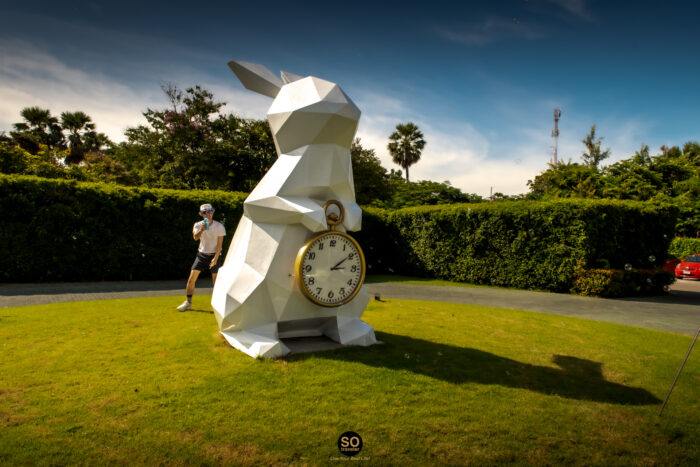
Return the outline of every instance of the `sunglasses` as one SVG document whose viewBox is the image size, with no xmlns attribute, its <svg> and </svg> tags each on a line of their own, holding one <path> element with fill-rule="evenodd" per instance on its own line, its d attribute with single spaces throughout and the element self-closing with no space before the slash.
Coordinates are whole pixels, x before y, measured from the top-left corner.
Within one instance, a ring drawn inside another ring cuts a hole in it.
<svg viewBox="0 0 700 467">
<path fill-rule="evenodd" d="M 214 212 L 213 210 L 207 210 L 203 211 L 199 211 L 200 215 L 203 215 Z"/>
</svg>

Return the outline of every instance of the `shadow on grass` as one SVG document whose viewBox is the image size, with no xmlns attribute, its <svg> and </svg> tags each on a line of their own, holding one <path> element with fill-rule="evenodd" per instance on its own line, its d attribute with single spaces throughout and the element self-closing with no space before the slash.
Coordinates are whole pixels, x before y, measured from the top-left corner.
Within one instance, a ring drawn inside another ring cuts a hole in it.
<svg viewBox="0 0 700 467">
<path fill-rule="evenodd" d="M 408 371 L 456 384 L 471 382 L 482 384 L 491 384 L 534 391 L 549 395 L 557 395 L 565 398 L 622 404 L 637 405 L 657 404 L 661 401 L 645 389 L 630 387 L 605 380 L 602 371 L 602 363 L 569 356 L 554 355 L 553 361 L 559 368 L 532 365 L 471 348 L 463 348 L 404 336 L 378 332 L 376 337 L 385 344 L 368 347 L 352 347 L 314 354 L 315 358 L 319 358 L 362 363 L 374 367 Z M 297 354 L 285 358 L 290 361 L 309 359 L 310 354 Z"/>
<path fill-rule="evenodd" d="M 188 312 L 197 312 L 202 313 L 213 314 L 215 313 L 211 310 L 207 310 L 201 309 L 193 308 L 187 311 Z"/>
</svg>

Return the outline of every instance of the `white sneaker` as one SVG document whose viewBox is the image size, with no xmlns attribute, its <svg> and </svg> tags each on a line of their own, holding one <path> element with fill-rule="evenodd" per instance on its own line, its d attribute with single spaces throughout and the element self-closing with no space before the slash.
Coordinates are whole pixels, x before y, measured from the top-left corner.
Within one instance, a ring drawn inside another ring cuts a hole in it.
<svg viewBox="0 0 700 467">
<path fill-rule="evenodd" d="M 192 307 L 191 303 L 186 300 L 181 305 L 177 307 L 178 311 L 182 312 L 187 311 L 192 309 Z"/>
</svg>

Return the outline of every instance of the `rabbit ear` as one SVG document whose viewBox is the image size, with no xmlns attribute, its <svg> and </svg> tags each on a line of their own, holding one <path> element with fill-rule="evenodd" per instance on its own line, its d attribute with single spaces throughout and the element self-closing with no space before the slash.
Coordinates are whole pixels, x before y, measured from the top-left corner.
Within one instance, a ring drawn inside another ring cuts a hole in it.
<svg viewBox="0 0 700 467">
<path fill-rule="evenodd" d="M 250 90 L 270 97 L 275 98 L 284 83 L 264 66 L 252 63 L 240 61 L 229 61 L 228 65 L 245 87 Z"/>
<path fill-rule="evenodd" d="M 285 84 L 289 84 L 290 83 L 304 78 L 300 76 L 289 72 L 281 71 L 280 73 L 283 80 Z"/>
</svg>

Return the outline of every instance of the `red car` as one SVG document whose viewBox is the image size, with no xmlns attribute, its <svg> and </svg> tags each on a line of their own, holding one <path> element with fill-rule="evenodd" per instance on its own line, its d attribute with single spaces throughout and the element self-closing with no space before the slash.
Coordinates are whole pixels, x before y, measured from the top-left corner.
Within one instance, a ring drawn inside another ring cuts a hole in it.
<svg viewBox="0 0 700 467">
<path fill-rule="evenodd" d="M 700 254 L 695 254 L 680 262 L 675 268 L 675 274 L 676 278 L 683 279 L 700 279 Z"/>
</svg>

